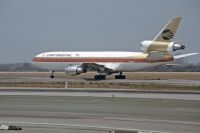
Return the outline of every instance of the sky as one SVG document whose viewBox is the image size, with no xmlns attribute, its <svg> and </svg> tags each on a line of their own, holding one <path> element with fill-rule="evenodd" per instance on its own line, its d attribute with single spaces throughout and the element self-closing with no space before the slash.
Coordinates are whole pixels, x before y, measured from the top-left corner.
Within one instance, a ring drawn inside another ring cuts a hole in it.
<svg viewBox="0 0 200 133">
<path fill-rule="evenodd" d="M 199 36 L 200 28 L 200 0 L 0 0 L 0 64 L 5 63 L 28 62 L 37 54 L 50 51 L 128 51 L 139 52 L 141 51 L 140 46 L 141 41 L 153 39 L 171 17 L 178 16 L 183 17 L 175 38 L 186 45 L 186 49 L 182 53 L 196 52 L 200 52 Z M 187 58 L 190 62 L 200 62 L 200 55 Z"/>
</svg>

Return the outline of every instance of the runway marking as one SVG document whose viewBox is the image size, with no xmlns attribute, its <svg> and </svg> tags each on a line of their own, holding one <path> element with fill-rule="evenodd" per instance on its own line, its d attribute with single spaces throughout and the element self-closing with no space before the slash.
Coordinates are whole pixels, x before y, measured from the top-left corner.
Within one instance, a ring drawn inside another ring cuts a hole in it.
<svg viewBox="0 0 200 133">
<path fill-rule="evenodd" d="M 0 121 L 0 123 L 13 124 L 18 124 L 33 125 L 40 125 L 55 126 L 63 126 L 80 129 L 81 128 L 88 128 L 92 129 L 107 130 L 119 130 L 134 131 L 141 131 L 151 133 L 168 133 L 170 132 L 160 131 L 151 131 L 145 130 L 135 129 L 121 128 L 109 127 L 97 126 L 81 125 L 70 124 L 56 123 L 40 123 L 30 122 L 26 121 L 22 122 L 6 121 Z"/>
<path fill-rule="evenodd" d="M 21 92 L 8 91 L 2 92 L 4 91 L 0 91 L 0 96 L 3 95 L 22 96 L 20 95 L 31 96 L 74 96 L 93 97 L 111 97 L 112 99 L 112 95 L 115 95 L 116 99 L 118 97 L 135 98 L 139 98 L 154 99 L 164 99 L 181 100 L 200 100 L 200 94 L 177 94 L 159 93 L 135 93 L 117 92 L 34 92 L 36 91 L 31 92 L 27 92 L 19 91 Z"/>
</svg>

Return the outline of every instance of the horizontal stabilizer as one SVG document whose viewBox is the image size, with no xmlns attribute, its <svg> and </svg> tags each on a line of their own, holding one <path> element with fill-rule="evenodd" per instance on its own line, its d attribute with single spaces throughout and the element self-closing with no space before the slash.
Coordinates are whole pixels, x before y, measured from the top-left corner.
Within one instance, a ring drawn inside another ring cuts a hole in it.
<svg viewBox="0 0 200 133">
<path fill-rule="evenodd" d="M 182 66 L 184 64 L 174 64 L 171 63 L 167 64 L 163 64 L 163 66 Z"/>
<path fill-rule="evenodd" d="M 189 53 L 187 54 L 176 55 L 175 54 L 174 59 L 179 59 L 184 58 L 190 56 L 200 54 L 198 53 Z"/>
</svg>

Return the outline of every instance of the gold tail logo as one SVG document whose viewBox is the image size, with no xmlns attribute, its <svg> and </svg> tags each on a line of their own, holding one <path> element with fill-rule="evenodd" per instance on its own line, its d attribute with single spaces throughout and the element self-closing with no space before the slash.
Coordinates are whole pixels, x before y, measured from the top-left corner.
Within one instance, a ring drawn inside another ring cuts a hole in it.
<svg viewBox="0 0 200 133">
<path fill-rule="evenodd" d="M 172 30 L 167 29 L 163 31 L 162 34 L 162 38 L 165 40 L 169 40 L 173 38 L 174 36 L 174 34 Z"/>
</svg>

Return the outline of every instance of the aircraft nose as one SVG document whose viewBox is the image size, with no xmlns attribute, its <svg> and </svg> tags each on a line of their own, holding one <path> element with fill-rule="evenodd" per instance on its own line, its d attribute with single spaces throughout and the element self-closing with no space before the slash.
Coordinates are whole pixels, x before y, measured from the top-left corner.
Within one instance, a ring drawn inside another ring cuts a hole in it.
<svg viewBox="0 0 200 133">
<path fill-rule="evenodd" d="M 37 55 L 32 58 L 32 62 L 37 62 L 38 57 L 42 56 L 40 55 L 42 54 L 39 54 Z"/>
<path fill-rule="evenodd" d="M 36 62 L 36 57 L 33 57 L 32 60 L 32 62 Z"/>
</svg>

